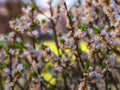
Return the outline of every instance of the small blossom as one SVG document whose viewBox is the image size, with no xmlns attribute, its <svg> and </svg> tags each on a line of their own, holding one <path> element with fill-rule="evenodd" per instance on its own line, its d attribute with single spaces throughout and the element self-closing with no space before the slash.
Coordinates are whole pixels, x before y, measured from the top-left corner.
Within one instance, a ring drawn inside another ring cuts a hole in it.
<svg viewBox="0 0 120 90">
<path fill-rule="evenodd" d="M 22 65 L 24 64 L 18 64 L 16 68 L 16 70 L 20 72 L 21 71 L 25 69 L 26 68 Z"/>
<path fill-rule="evenodd" d="M 9 75 L 11 74 L 11 71 L 7 68 L 6 69 L 5 67 L 4 72 Z"/>
<path fill-rule="evenodd" d="M 17 37 L 16 40 L 19 44 L 21 41 L 22 41 L 20 37 Z"/>
<path fill-rule="evenodd" d="M 13 55 L 15 54 L 15 50 L 14 49 L 10 49 L 9 52 L 12 56 Z"/>
<path fill-rule="evenodd" d="M 32 35 L 36 38 L 40 37 L 39 36 L 39 34 L 38 30 L 34 30 L 33 32 L 32 30 Z"/>
<path fill-rule="evenodd" d="M 82 34 L 82 30 L 78 30 L 76 31 L 75 32 L 74 37 L 77 38 L 81 38 L 86 35 L 83 33 Z"/>
<path fill-rule="evenodd" d="M 107 64 L 110 66 L 115 66 L 116 62 L 115 63 L 115 59 L 116 61 L 115 56 L 111 55 L 107 57 L 109 58 L 108 59 Z"/>
<path fill-rule="evenodd" d="M 13 38 L 15 34 L 15 32 L 10 32 L 12 33 L 9 33 L 7 37 L 8 41 L 13 42 Z"/>
<path fill-rule="evenodd" d="M 92 78 L 101 79 L 102 77 L 103 76 L 99 73 L 95 71 L 93 71 L 89 73 L 89 77 Z"/>
<path fill-rule="evenodd" d="M 32 52 L 33 48 L 30 43 L 28 43 L 24 45 L 30 52 L 31 50 Z"/>
</svg>

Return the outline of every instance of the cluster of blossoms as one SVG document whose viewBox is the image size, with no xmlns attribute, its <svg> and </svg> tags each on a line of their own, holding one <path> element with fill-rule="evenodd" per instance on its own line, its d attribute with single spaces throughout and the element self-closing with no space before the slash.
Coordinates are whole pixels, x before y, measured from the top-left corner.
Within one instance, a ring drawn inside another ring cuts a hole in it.
<svg viewBox="0 0 120 90">
<path fill-rule="evenodd" d="M 119 37 L 120 29 L 120 21 L 119 0 L 85 0 L 85 3 L 81 4 L 78 4 L 72 8 L 68 8 L 65 2 L 61 0 L 60 4 L 56 7 L 52 7 L 52 0 L 48 2 L 49 6 L 49 12 L 51 16 L 47 16 L 42 10 L 37 7 L 35 3 L 31 0 L 32 2 L 22 8 L 23 13 L 24 14 L 9 22 L 10 27 L 14 30 L 4 37 L 4 42 L 0 41 L 0 50 L 1 48 L 0 57 L 0 76 L 5 77 L 5 90 L 12 90 L 16 89 L 25 90 L 111 90 L 120 90 L 120 83 L 119 72 L 120 68 L 117 60 L 120 54 L 120 41 Z M 52 32 L 54 35 L 54 39 L 57 51 L 57 53 L 51 50 L 49 46 L 45 45 L 42 41 L 39 40 L 41 34 L 47 34 Z M 46 19 L 41 20 L 37 19 L 39 14 L 43 15 Z M 86 50 L 83 51 L 82 44 L 85 43 Z M 27 40 L 23 37 L 28 37 L 29 39 Z M 67 31 L 61 31 L 65 29 Z M 48 75 L 46 78 L 46 72 Z M 1 85 L 2 90 L 4 89 Z"/>
</svg>

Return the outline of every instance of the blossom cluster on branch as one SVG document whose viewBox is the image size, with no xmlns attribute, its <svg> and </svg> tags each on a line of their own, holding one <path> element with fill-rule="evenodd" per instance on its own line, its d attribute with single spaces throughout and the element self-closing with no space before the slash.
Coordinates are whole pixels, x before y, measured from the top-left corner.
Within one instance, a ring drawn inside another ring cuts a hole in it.
<svg viewBox="0 0 120 90">
<path fill-rule="evenodd" d="M 49 10 L 50 16 L 46 15 L 40 8 L 38 8 L 33 0 L 28 4 L 27 3 L 23 5 L 22 9 L 23 13 L 22 15 L 12 20 L 10 20 L 9 25 L 13 30 L 7 35 L 2 36 L 0 43 L 0 76 L 5 81 L 5 85 L 0 87 L 3 90 L 46 90 L 115 90 L 120 90 L 120 79 L 119 75 L 120 73 L 120 69 L 118 61 L 117 61 L 120 54 L 120 11 L 120 5 L 119 0 L 85 0 L 85 3 L 83 4 L 78 3 L 77 5 L 72 8 L 68 8 L 66 4 L 63 0 L 55 7 L 52 6 L 52 0 L 48 2 L 49 6 Z M 54 34 L 54 40 L 57 52 L 52 51 L 50 47 L 44 44 L 40 39 L 40 34 Z M 37 15 L 43 15 L 46 19 L 39 20 Z M 85 44 L 86 50 L 83 50 L 81 46 L 83 42 Z M 24 39 L 23 35 L 30 38 L 28 40 Z M 45 77 L 46 71 L 49 76 Z M 50 80 L 46 79 L 50 77 Z M 0 77 L 0 83 L 1 79 Z"/>
</svg>

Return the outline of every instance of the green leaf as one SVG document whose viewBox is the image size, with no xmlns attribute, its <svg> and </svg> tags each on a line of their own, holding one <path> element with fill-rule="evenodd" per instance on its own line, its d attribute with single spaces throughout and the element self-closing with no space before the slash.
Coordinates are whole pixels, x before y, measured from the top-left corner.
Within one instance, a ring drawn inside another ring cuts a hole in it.
<svg viewBox="0 0 120 90">
<path fill-rule="evenodd" d="M 3 47 L 5 42 L 4 41 L 0 41 L 0 48 L 2 48 Z"/>
<path fill-rule="evenodd" d="M 31 26 L 34 27 L 34 28 L 39 26 L 38 22 L 33 22 Z"/>
<path fill-rule="evenodd" d="M 101 57 L 103 59 L 107 59 L 108 57 L 106 53 L 103 53 Z"/>
<path fill-rule="evenodd" d="M 100 33 L 101 29 L 99 28 L 94 28 L 93 31 L 94 34 L 96 35 Z"/>
<path fill-rule="evenodd" d="M 113 27 L 115 26 L 110 26 L 108 29 L 109 31 L 115 28 Z"/>
<path fill-rule="evenodd" d="M 41 43 L 41 48 L 43 49 L 47 48 L 47 45 L 45 45 Z"/>
<path fill-rule="evenodd" d="M 76 8 L 80 8 L 79 7 L 78 3 L 77 5 L 75 5 Z"/>
<path fill-rule="evenodd" d="M 49 69 L 50 70 L 54 67 L 53 63 L 50 62 L 46 64 L 47 71 Z"/>
<path fill-rule="evenodd" d="M 60 38 L 60 43 L 64 43 L 65 42 L 64 38 Z"/>
<path fill-rule="evenodd" d="M 19 51 L 20 54 L 22 54 L 24 50 L 23 48 L 20 48 Z"/>
<path fill-rule="evenodd" d="M 86 25 L 80 25 L 79 24 L 78 29 L 80 29 L 84 32 L 86 32 L 88 30 L 88 26 Z"/>
<path fill-rule="evenodd" d="M 45 24 L 46 23 L 46 19 L 42 19 L 42 23 Z"/>
<path fill-rule="evenodd" d="M 4 67 L 5 69 L 4 65 L 0 65 L 0 71 L 3 71 Z"/>
<path fill-rule="evenodd" d="M 27 7 L 29 5 L 26 3 L 22 3 L 23 8 L 24 7 Z"/>
<path fill-rule="evenodd" d="M 35 71 L 34 71 L 31 73 L 30 74 L 31 79 L 33 76 L 33 78 L 37 78 L 38 77 L 38 73 Z"/>
<path fill-rule="evenodd" d="M 27 69 L 31 67 L 32 66 L 31 63 L 26 62 L 22 64 L 24 65 L 23 66 Z"/>
<path fill-rule="evenodd" d="M 8 44 L 8 48 L 10 48 L 14 46 L 12 45 L 14 44 L 10 43 Z"/>
<path fill-rule="evenodd" d="M 58 9 L 60 9 L 60 5 L 58 3 L 57 8 Z"/>
<path fill-rule="evenodd" d="M 4 62 L 4 65 L 7 67 L 11 66 L 10 65 L 10 61 L 8 60 Z"/>
<path fill-rule="evenodd" d="M 9 52 L 9 49 L 5 49 L 5 53 L 7 54 L 11 54 Z"/>
<path fill-rule="evenodd" d="M 34 2 L 32 5 L 32 11 L 36 10 L 37 8 L 36 4 Z"/>
<path fill-rule="evenodd" d="M 71 12 L 69 15 L 72 20 L 74 17 L 74 16 Z"/>
<path fill-rule="evenodd" d="M 42 41 L 41 40 L 37 40 L 36 42 L 38 45 L 42 44 Z"/>
<path fill-rule="evenodd" d="M 67 71 L 63 71 L 62 73 L 64 76 L 68 76 L 69 75 Z"/>
<path fill-rule="evenodd" d="M 68 31 L 71 29 L 68 27 L 64 28 Z"/>
<path fill-rule="evenodd" d="M 82 49 L 80 48 L 79 47 L 79 52 L 82 53 Z"/>
<path fill-rule="evenodd" d="M 100 51 L 102 50 L 99 49 L 95 50 L 95 53 L 100 53 Z"/>
<path fill-rule="evenodd" d="M 90 71 L 88 67 L 84 68 L 83 71 L 84 73 L 88 73 Z"/>
</svg>

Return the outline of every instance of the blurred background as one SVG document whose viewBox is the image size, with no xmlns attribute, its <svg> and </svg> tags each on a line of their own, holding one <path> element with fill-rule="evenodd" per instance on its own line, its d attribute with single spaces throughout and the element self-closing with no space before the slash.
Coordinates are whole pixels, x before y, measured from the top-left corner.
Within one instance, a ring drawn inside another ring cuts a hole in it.
<svg viewBox="0 0 120 90">
<path fill-rule="evenodd" d="M 9 26 L 9 20 L 10 20 L 16 17 L 17 16 L 22 14 L 21 7 L 22 7 L 22 3 L 29 3 L 30 0 L 0 0 L 0 33 L 5 34 L 7 34 L 11 29 Z M 33 0 L 35 1 L 37 6 L 42 10 L 45 12 L 47 12 L 48 14 L 50 13 L 46 11 L 49 9 L 49 5 L 46 3 L 50 0 Z M 75 4 L 80 3 L 84 3 L 83 1 L 85 0 L 66 0 L 66 1 L 68 8 L 72 8 Z M 57 5 L 60 1 L 61 0 L 53 0 L 53 5 L 52 5 L 53 7 Z M 39 18 L 42 18 L 40 15 Z"/>
</svg>

